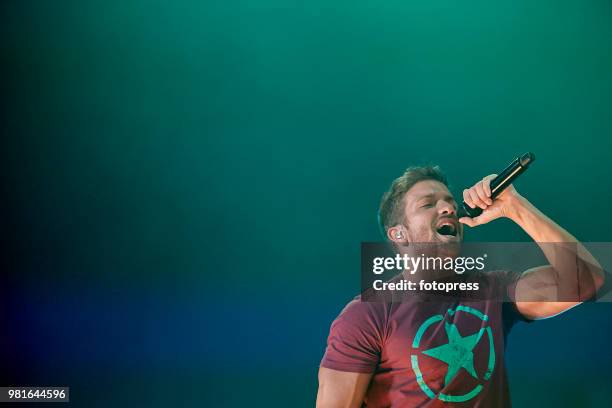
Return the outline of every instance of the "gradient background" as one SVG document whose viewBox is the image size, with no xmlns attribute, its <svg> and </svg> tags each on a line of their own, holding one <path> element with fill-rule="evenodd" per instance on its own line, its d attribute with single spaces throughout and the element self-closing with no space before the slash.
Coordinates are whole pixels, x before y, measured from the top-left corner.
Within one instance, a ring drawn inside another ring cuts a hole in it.
<svg viewBox="0 0 612 408">
<path fill-rule="evenodd" d="M 609 241 L 612 111 L 612 6 L 606 1 L 384 1 L 91 1 L 14 1 L 0 4 L 4 161 L 2 245 L 9 255 L 2 267 L 0 361 L 2 385 L 69 385 L 74 407 L 142 406 L 309 407 L 315 403 L 316 375 L 331 321 L 359 288 L 359 242 L 379 239 L 375 213 L 382 193 L 407 165 L 433 162 L 444 167 L 456 192 L 502 167 L 520 152 L 533 151 L 539 159 L 516 187 L 542 210 L 584 241 Z M 610 404 L 609 385 L 612 380 L 610 304 L 586 304 L 561 317 L 513 329 L 507 353 L 513 402 L 517 406 L 585 407 Z M 529 239 L 514 225 L 502 220 L 469 232 L 468 240 L 520 241 Z"/>
</svg>

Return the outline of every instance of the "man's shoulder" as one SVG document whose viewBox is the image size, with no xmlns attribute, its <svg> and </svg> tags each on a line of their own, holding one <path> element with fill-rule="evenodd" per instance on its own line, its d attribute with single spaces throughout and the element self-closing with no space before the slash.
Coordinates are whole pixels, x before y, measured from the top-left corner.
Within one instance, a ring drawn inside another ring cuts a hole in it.
<svg viewBox="0 0 612 408">
<path fill-rule="evenodd" d="M 365 301 L 362 295 L 357 295 L 344 306 L 336 319 L 336 321 L 342 320 L 357 323 L 369 323 L 382 324 L 387 318 L 389 314 L 391 306 L 389 303 L 370 301 Z"/>
<path fill-rule="evenodd" d="M 382 347 L 387 329 L 389 318 L 389 305 L 377 302 L 364 302 L 359 294 L 346 304 L 342 310 L 332 323 L 330 330 L 330 339 L 334 339 L 352 344 L 368 344 L 372 350 Z"/>
<path fill-rule="evenodd" d="M 355 312 L 362 313 L 377 313 L 382 312 L 385 308 L 385 304 L 380 302 L 370 301 L 364 300 L 364 296 L 365 295 L 359 294 L 351 299 L 343 308 L 340 314 Z M 367 300 L 367 295 L 365 297 Z"/>
</svg>

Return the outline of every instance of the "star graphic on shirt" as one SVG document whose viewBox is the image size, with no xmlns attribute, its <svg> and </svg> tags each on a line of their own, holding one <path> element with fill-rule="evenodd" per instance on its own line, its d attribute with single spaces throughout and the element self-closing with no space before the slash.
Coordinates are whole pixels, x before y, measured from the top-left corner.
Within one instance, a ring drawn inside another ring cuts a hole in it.
<svg viewBox="0 0 612 408">
<path fill-rule="evenodd" d="M 458 330 L 456 325 L 446 322 L 445 328 L 448 339 L 448 343 L 422 352 L 424 354 L 442 361 L 448 365 L 448 370 L 445 379 L 445 387 L 462 367 L 471 375 L 478 380 L 478 376 L 474 368 L 474 357 L 473 350 L 476 346 L 484 333 L 485 329 L 480 329 L 480 331 L 466 337 L 462 337 Z"/>
</svg>

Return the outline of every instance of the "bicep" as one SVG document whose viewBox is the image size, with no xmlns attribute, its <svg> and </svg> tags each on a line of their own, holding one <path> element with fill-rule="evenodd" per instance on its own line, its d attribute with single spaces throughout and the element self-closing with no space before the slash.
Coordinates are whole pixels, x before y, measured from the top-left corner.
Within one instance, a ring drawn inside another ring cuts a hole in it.
<svg viewBox="0 0 612 408">
<path fill-rule="evenodd" d="M 360 408 L 364 398 L 372 376 L 372 373 L 360 373 L 339 371 L 323 367 L 320 367 L 318 376 L 319 380 L 319 386 L 316 405 L 317 408 Z"/>
<path fill-rule="evenodd" d="M 558 294 L 558 287 L 553 267 L 549 265 L 545 265 L 527 270 L 521 276 L 517 282 L 514 301 L 519 312 L 528 319 L 536 320 L 554 316 L 567 310 L 581 303 L 574 301 L 559 301 L 557 300 L 564 297 Z"/>
</svg>

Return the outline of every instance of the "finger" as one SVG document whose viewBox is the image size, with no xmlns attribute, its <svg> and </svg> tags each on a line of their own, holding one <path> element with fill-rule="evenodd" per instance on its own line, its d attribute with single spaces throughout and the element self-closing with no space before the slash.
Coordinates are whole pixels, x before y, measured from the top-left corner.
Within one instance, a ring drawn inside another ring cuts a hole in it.
<svg viewBox="0 0 612 408">
<path fill-rule="evenodd" d="M 486 215 L 482 214 L 480 215 L 472 218 L 468 217 L 461 217 L 458 221 L 465 225 L 469 226 L 470 227 L 474 227 L 485 224 L 490 221 Z"/>
<path fill-rule="evenodd" d="M 483 189 L 484 189 L 488 197 L 490 197 L 492 193 L 491 190 L 490 186 L 491 180 L 498 176 L 495 174 L 491 174 L 493 175 L 486 176 L 482 181 L 483 185 Z"/>
<path fill-rule="evenodd" d="M 487 195 L 484 189 L 483 182 L 479 182 L 475 187 L 476 192 L 480 199 L 488 206 L 492 205 L 493 203 L 492 199 L 488 196 Z"/>
<path fill-rule="evenodd" d="M 466 225 L 470 227 L 474 227 L 475 225 L 475 224 L 472 218 L 468 217 L 462 217 L 458 219 L 459 222 Z"/>
<path fill-rule="evenodd" d="M 472 208 L 475 208 L 476 206 L 473 201 L 470 195 L 469 194 L 468 189 L 464 189 L 463 194 L 463 199 L 466 204 Z"/>
<path fill-rule="evenodd" d="M 473 218 L 472 217 L 472 222 L 473 226 L 476 226 L 488 223 L 491 219 L 490 215 L 484 214 L 484 213 L 478 216 Z"/>
<path fill-rule="evenodd" d="M 472 200 L 479 208 L 483 209 L 483 210 L 487 208 L 487 204 L 483 201 L 480 198 L 474 188 L 472 188 L 468 190 L 468 194 L 469 194 Z"/>
</svg>

